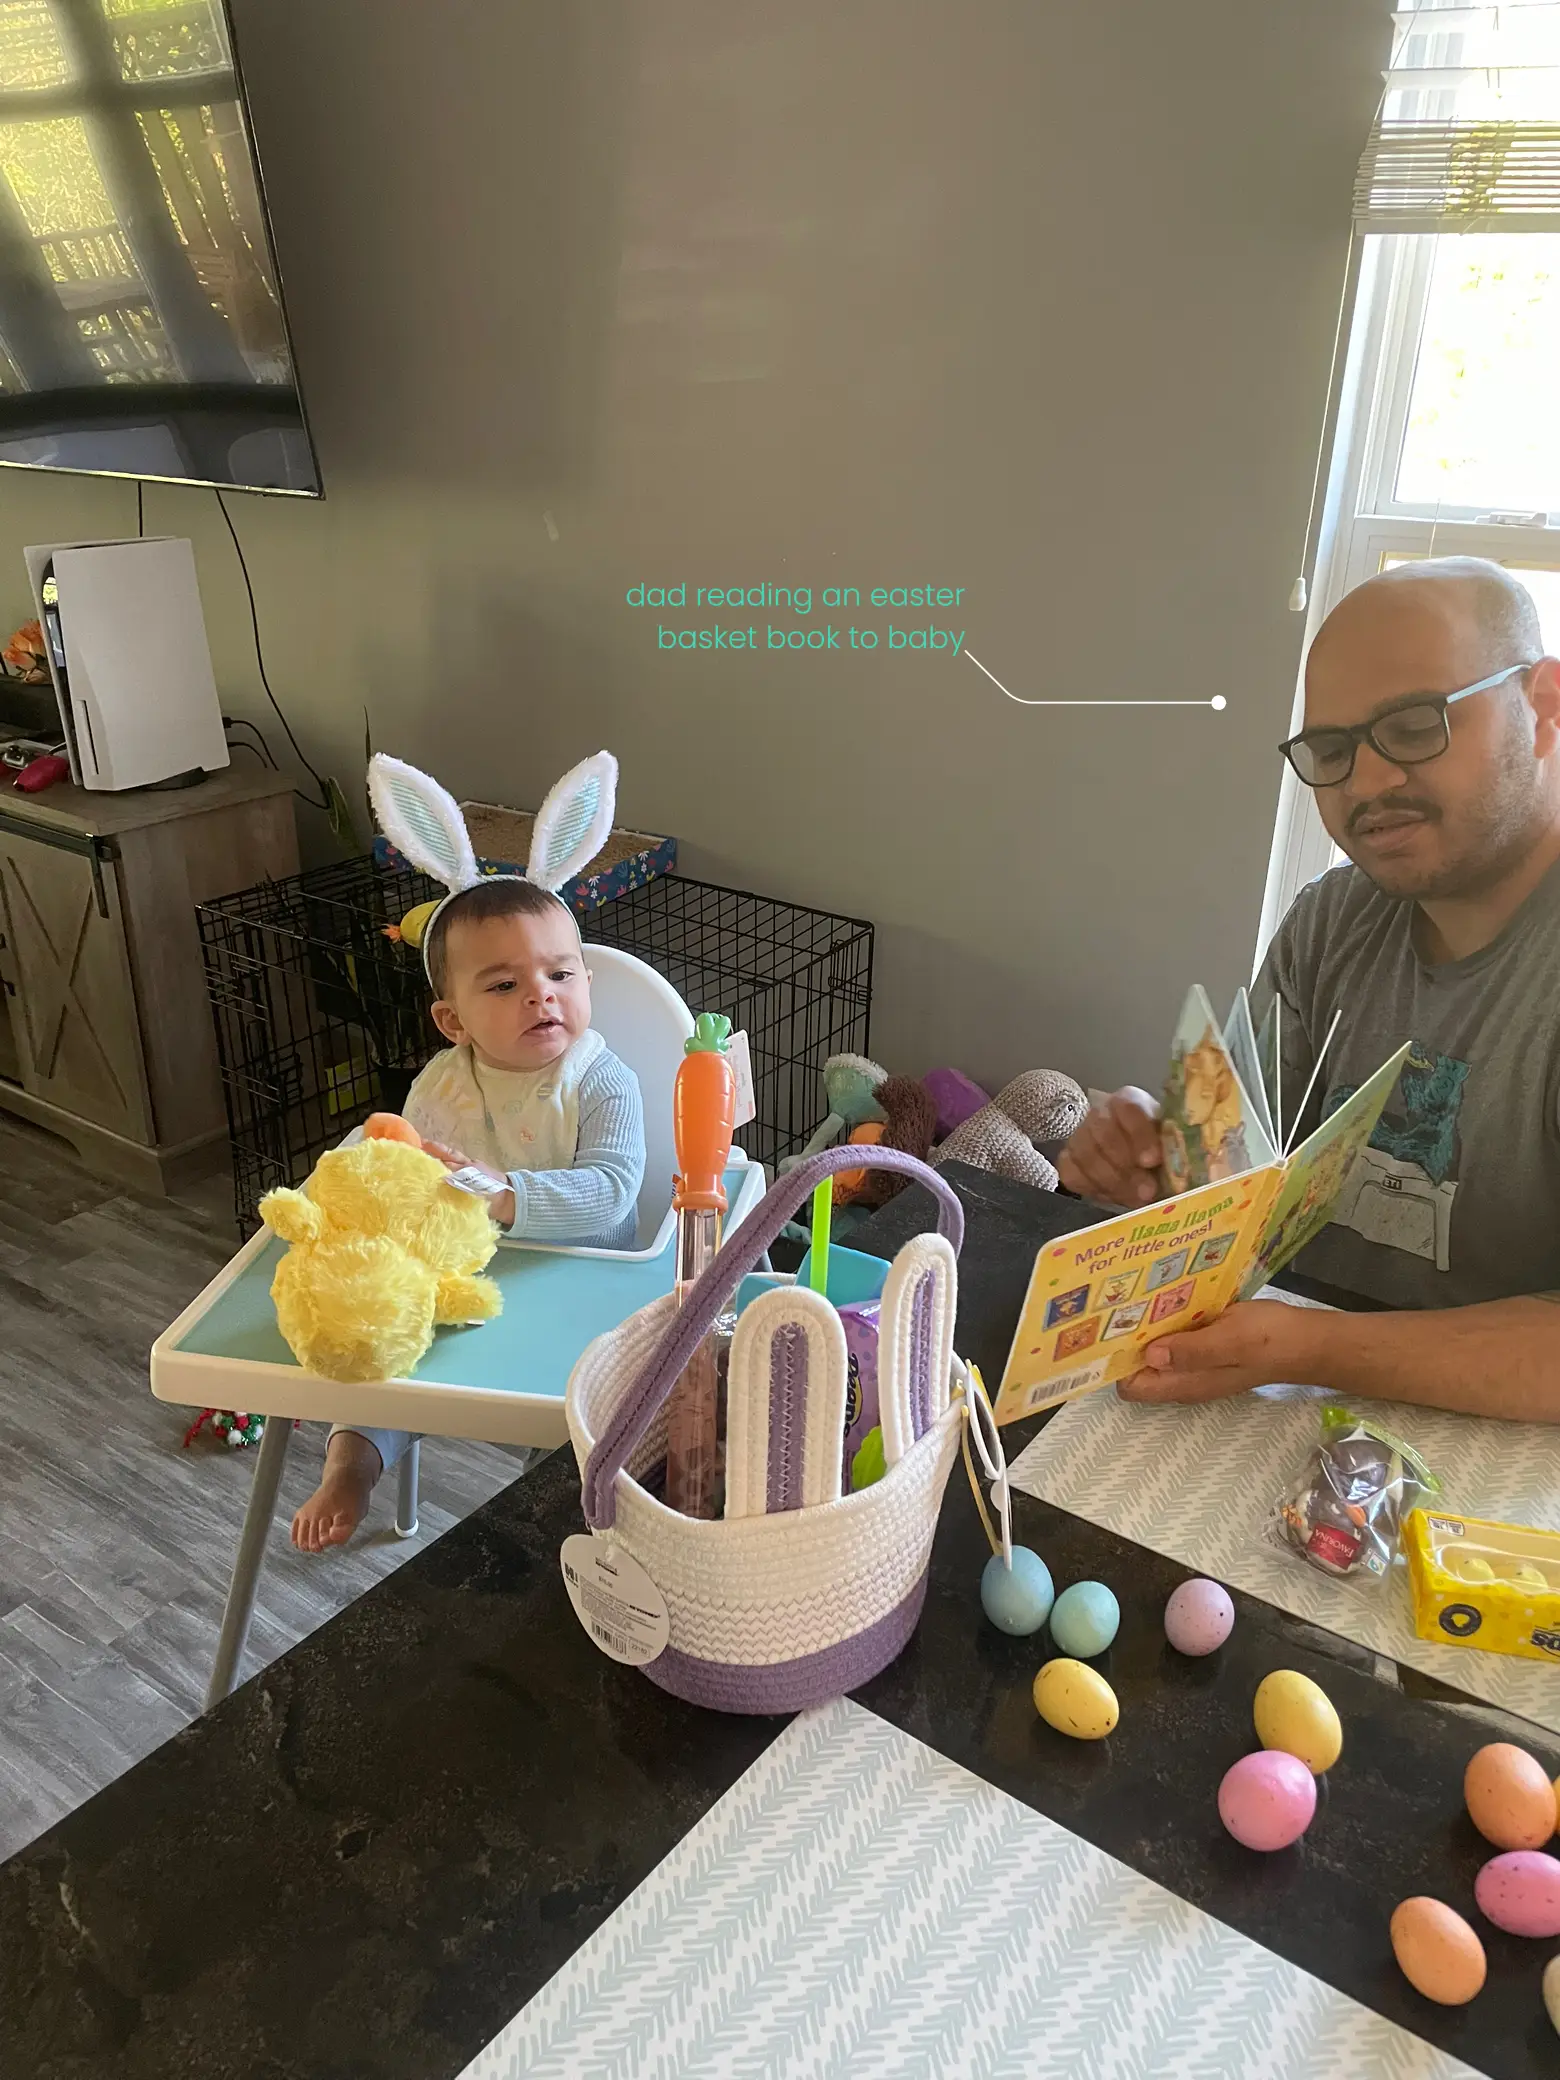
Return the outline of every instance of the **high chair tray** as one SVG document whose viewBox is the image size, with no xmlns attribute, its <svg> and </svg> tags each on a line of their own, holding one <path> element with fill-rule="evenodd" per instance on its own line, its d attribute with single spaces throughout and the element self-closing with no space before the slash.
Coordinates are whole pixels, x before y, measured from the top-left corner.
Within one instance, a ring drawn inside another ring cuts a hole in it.
<svg viewBox="0 0 1560 2080">
<path fill-rule="evenodd" d="M 237 1409 L 288 1418 L 345 1422 L 522 1445 L 554 1446 L 568 1438 L 563 1395 L 574 1364 L 589 1342 L 672 1289 L 676 1264 L 672 1239 L 654 1256 L 514 1245 L 497 1251 L 487 1271 L 503 1292 L 503 1314 L 490 1322 L 467 1328 L 440 1328 L 420 1365 L 409 1377 L 350 1385 L 303 1372 L 279 1333 L 269 1289 L 285 1244 L 261 1229 L 154 1343 L 149 1364 L 154 1397 L 186 1406 Z M 727 1170 L 728 1232 L 746 1217 L 764 1196 L 764 1171 L 752 1163 Z"/>
</svg>

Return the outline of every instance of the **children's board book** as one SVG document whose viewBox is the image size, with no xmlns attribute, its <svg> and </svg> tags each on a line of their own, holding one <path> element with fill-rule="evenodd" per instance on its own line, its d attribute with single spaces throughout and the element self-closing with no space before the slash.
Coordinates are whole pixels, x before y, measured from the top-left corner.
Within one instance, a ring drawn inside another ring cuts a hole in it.
<svg viewBox="0 0 1560 2080">
<path fill-rule="evenodd" d="M 1244 994 L 1222 1030 L 1201 987 L 1192 989 L 1176 1033 L 1162 1111 L 1163 1187 L 1169 1197 L 1049 1244 L 1038 1255 L 995 1407 L 997 1422 L 1009 1423 L 1140 1371 L 1144 1346 L 1162 1336 L 1211 1323 L 1232 1303 L 1256 1293 L 1325 1226 L 1355 1161 L 1374 1131 L 1409 1051 L 1406 1045 L 1336 1108 L 1297 1149 L 1281 1154 L 1277 1046 L 1255 1036 Z"/>
</svg>

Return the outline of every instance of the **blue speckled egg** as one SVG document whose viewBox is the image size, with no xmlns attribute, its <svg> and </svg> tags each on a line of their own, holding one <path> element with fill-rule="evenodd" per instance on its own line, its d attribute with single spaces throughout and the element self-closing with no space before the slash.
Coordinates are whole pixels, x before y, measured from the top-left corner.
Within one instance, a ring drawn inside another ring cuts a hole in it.
<svg viewBox="0 0 1560 2080">
<path fill-rule="evenodd" d="M 984 1569 L 981 1581 L 981 1601 L 987 1617 L 1001 1630 L 1015 1636 L 1027 1636 L 1040 1630 L 1052 1612 L 1055 1591 L 1050 1571 L 1042 1559 L 1030 1549 L 1016 1545 L 1012 1549 L 1012 1567 L 1009 1571 L 1000 1554 L 994 1554 Z"/>
<path fill-rule="evenodd" d="M 1087 1659 L 1102 1653 L 1111 1645 L 1119 1628 L 1120 1610 L 1116 1597 L 1105 1584 L 1094 1581 L 1083 1581 L 1071 1585 L 1056 1599 L 1050 1615 L 1051 1636 L 1060 1653 L 1078 1659 Z"/>
</svg>

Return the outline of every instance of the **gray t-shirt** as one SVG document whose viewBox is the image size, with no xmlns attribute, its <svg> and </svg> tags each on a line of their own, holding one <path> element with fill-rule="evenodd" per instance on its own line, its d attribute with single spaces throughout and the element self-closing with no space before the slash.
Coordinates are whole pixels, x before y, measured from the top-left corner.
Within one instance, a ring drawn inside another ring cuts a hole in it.
<svg viewBox="0 0 1560 2080">
<path fill-rule="evenodd" d="M 1435 1308 L 1560 1289 L 1560 865 L 1553 867 L 1494 942 L 1467 958 L 1430 967 L 1419 958 L 1412 939 L 1416 905 L 1384 896 L 1357 867 L 1343 864 L 1302 891 L 1275 936 L 1254 995 L 1259 1018 L 1275 987 L 1281 1000 L 1283 1106 L 1286 1118 L 1303 1091 L 1334 1013 L 1343 1014 L 1302 1128 L 1307 1132 L 1407 1041 L 1413 1044 L 1399 1083 L 1326 1228 L 1295 1262 L 1296 1271 L 1392 1305 Z"/>
</svg>

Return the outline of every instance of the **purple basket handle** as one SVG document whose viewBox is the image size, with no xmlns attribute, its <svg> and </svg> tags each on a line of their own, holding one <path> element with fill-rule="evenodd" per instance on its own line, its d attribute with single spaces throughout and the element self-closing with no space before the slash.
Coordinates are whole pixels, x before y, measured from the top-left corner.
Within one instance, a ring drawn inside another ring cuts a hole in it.
<svg viewBox="0 0 1560 2080">
<path fill-rule="evenodd" d="M 587 1461 L 582 1484 L 582 1502 L 587 1523 L 601 1531 L 615 1522 L 615 1484 L 618 1475 L 741 1278 L 750 1271 L 820 1181 L 842 1170 L 869 1168 L 897 1171 L 928 1188 L 939 1202 L 938 1229 L 957 1253 L 963 1240 L 963 1208 L 949 1185 L 931 1168 L 909 1154 L 873 1144 L 847 1145 L 813 1155 L 774 1183 L 757 1209 L 728 1239 L 688 1295 L 656 1353 L 618 1407 Z"/>
</svg>

